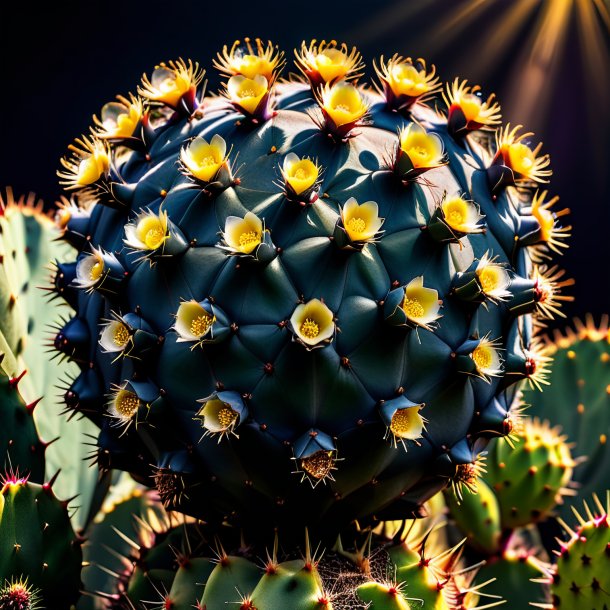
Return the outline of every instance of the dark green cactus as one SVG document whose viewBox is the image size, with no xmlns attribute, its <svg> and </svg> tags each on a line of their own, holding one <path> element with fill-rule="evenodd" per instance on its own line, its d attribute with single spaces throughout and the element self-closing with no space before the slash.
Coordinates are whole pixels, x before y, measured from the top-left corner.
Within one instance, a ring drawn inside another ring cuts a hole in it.
<svg viewBox="0 0 610 610">
<path fill-rule="evenodd" d="M 575 455 L 582 455 L 587 457 L 574 471 L 574 479 L 583 497 L 589 497 L 593 492 L 602 496 L 610 485 L 610 336 L 607 316 L 597 326 L 589 316 L 585 323 L 575 320 L 575 330 L 568 329 L 563 333 L 556 332 L 554 339 L 547 342 L 549 356 L 553 358 L 549 387 L 542 393 L 527 391 L 524 395 L 525 400 L 532 405 L 529 412 L 539 417 L 546 418 L 560 426 L 574 444 Z M 564 518 L 572 518 L 568 506 L 561 511 Z"/>
<path fill-rule="evenodd" d="M 555 565 L 547 567 L 546 572 L 548 583 L 548 595 L 545 602 L 530 604 L 548 610 L 563 610 L 567 608 L 586 608 L 592 610 L 606 610 L 610 605 L 610 523 L 609 519 L 610 509 L 610 495 L 606 493 L 606 506 L 601 503 L 597 495 L 593 495 L 593 504 L 584 501 L 584 515 L 575 510 L 578 522 L 573 529 L 562 521 L 568 540 L 558 540 L 559 546 L 558 555 Z"/>
<path fill-rule="evenodd" d="M 0 576 L 3 581 L 27 581 L 32 588 L 39 589 L 43 608 L 70 608 L 80 596 L 81 582 L 80 578 L 82 558 L 81 544 L 82 540 L 75 535 L 70 522 L 67 503 L 58 500 L 53 491 L 51 482 L 40 485 L 30 482 L 16 474 L 12 473 L 3 479 L 3 486 L 0 492 Z"/>
<path fill-rule="evenodd" d="M 461 465 L 473 463 L 489 438 L 506 433 L 519 380 L 534 376 L 530 314 L 549 316 L 562 298 L 556 272 L 531 263 L 566 235 L 541 195 L 532 200 L 533 186 L 549 176 L 548 160 L 522 142 L 517 129 L 499 131 L 497 152 L 486 138 L 468 135 L 479 128 L 493 130 L 499 122 L 499 105 L 479 98 L 463 82 L 447 88 L 448 117 L 439 116 L 423 103 L 439 90 L 438 78 L 421 63 L 395 57 L 377 67 L 383 95 L 354 83 L 362 65 L 359 54 L 335 43 L 303 46 L 296 60 L 305 77 L 300 82 L 276 83 L 283 56 L 272 45 L 227 49 L 216 63 L 228 78 L 223 96 L 200 97 L 203 73 L 196 64 L 179 61 L 159 66 L 138 90 L 143 99 L 125 97 L 105 106 L 92 136 L 79 139 L 59 172 L 63 186 L 77 193 L 82 205 L 66 204 L 60 215 L 64 239 L 80 250 L 75 265 L 61 266 L 54 289 L 76 307 L 76 315 L 58 332 L 57 348 L 80 365 L 81 373 L 64 395 L 68 409 L 88 416 L 100 426 L 98 461 L 101 467 L 126 469 L 147 484 L 155 482 L 166 505 L 214 523 L 235 523 L 266 539 L 277 525 L 286 540 L 307 525 L 328 538 L 352 520 L 403 518 L 455 477 Z"/>
</svg>

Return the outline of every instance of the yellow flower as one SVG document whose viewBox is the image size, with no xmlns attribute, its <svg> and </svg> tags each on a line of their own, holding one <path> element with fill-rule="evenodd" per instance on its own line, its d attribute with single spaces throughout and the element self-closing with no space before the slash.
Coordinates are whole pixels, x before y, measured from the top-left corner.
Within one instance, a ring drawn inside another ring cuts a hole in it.
<svg viewBox="0 0 610 610">
<path fill-rule="evenodd" d="M 226 87 L 226 93 L 229 100 L 243 110 L 250 114 L 254 113 L 262 99 L 269 91 L 269 84 L 267 79 L 263 76 L 257 74 L 251 79 L 241 75 L 232 76 L 229 80 Z"/>
<path fill-rule="evenodd" d="M 129 247 L 136 250 L 149 251 L 154 251 L 162 247 L 170 237 L 168 229 L 168 218 L 167 213 L 163 211 L 158 214 L 148 211 L 138 215 L 133 223 L 128 223 L 125 227 L 125 236 L 124 243 Z"/>
<path fill-rule="evenodd" d="M 294 153 L 288 153 L 285 158 L 281 170 L 286 184 L 298 195 L 311 188 L 317 181 L 320 173 L 320 168 L 316 163 L 305 157 L 301 159 Z"/>
<path fill-rule="evenodd" d="M 116 421 L 116 425 L 129 426 L 135 417 L 141 405 L 141 401 L 135 392 L 129 390 L 125 387 L 117 386 L 112 394 L 108 403 L 108 415 Z"/>
<path fill-rule="evenodd" d="M 181 150 L 180 159 L 185 168 L 196 178 L 204 182 L 211 182 L 226 161 L 226 142 L 219 134 L 214 135 L 209 143 L 203 137 L 199 136 L 195 138 L 185 147 Z"/>
<path fill-rule="evenodd" d="M 166 104 L 176 108 L 184 94 L 201 83 L 204 76 L 205 71 L 199 69 L 199 65 L 189 60 L 188 64 L 180 59 L 161 64 L 155 68 L 150 80 L 145 73 L 142 78 L 142 86 L 138 87 L 138 93 L 148 99 Z"/>
<path fill-rule="evenodd" d="M 260 244 L 262 240 L 264 230 L 262 221 L 252 212 L 247 212 L 244 218 L 233 216 L 227 217 L 223 234 L 223 238 L 229 249 L 235 252 L 246 254 L 252 253 Z"/>
<path fill-rule="evenodd" d="M 497 340 L 492 341 L 486 336 L 480 340 L 478 345 L 473 350 L 470 355 L 474 363 L 477 374 L 487 381 L 489 381 L 489 377 L 497 377 L 501 375 L 503 371 L 502 362 Z"/>
<path fill-rule="evenodd" d="M 429 330 L 431 324 L 442 316 L 439 313 L 440 305 L 438 297 L 438 292 L 434 289 L 423 287 L 423 275 L 413 279 L 405 288 L 405 294 L 402 305 L 402 308 L 408 320 Z"/>
<path fill-rule="evenodd" d="M 395 55 L 386 63 L 382 55 L 379 62 L 379 68 L 375 63 L 374 68 L 379 78 L 391 92 L 393 96 L 411 98 L 409 105 L 417 101 L 423 101 L 441 89 L 440 80 L 436 75 L 434 65 L 428 73 L 425 61 L 421 58 L 414 61 L 410 58 L 405 59 L 399 55 Z"/>
<path fill-rule="evenodd" d="M 364 117 L 368 110 L 368 105 L 359 91 L 355 86 L 343 81 L 331 86 L 327 83 L 322 90 L 321 95 L 321 105 L 323 109 L 337 127 L 352 124 Z"/>
<path fill-rule="evenodd" d="M 99 138 L 127 138 L 132 136 L 138 124 L 142 117 L 143 109 L 141 100 L 132 95 L 129 100 L 122 96 L 117 96 L 118 102 L 111 102 L 104 105 L 101 111 L 101 120 L 94 116 L 93 118 L 98 128 L 95 133 Z"/>
<path fill-rule="evenodd" d="M 541 183 L 548 182 L 547 178 L 552 175 L 552 171 L 548 168 L 550 164 L 550 158 L 548 154 L 538 156 L 542 146 L 541 142 L 533 149 L 522 141 L 535 134 L 531 132 L 517 135 L 522 126 L 518 125 L 511 129 L 508 123 L 505 128 L 495 135 L 498 151 L 495 158 L 501 157 L 504 164 L 514 172 L 516 181 L 532 181 Z"/>
<path fill-rule="evenodd" d="M 397 409 L 392 416 L 389 428 L 395 439 L 406 440 L 415 440 L 422 437 L 422 433 L 424 429 L 424 419 L 418 412 L 425 406 L 421 404 L 411 407 Z"/>
<path fill-rule="evenodd" d="M 461 82 L 457 77 L 452 84 L 447 83 L 446 90 L 443 94 L 444 101 L 449 109 L 449 121 L 455 109 L 460 109 L 466 120 L 465 128 L 469 130 L 484 129 L 493 129 L 501 123 L 501 116 L 500 105 L 495 101 L 495 95 L 491 94 L 486 101 L 477 93 L 481 90 L 479 86 L 469 87 L 467 79 Z"/>
<path fill-rule="evenodd" d="M 314 84 L 330 83 L 342 79 L 351 79 L 360 76 L 364 67 L 360 54 L 354 46 L 350 52 L 345 42 L 340 45 L 333 40 L 328 43 L 324 41 L 318 43 L 314 38 L 307 47 L 306 42 L 302 43 L 300 52 L 295 51 L 297 66 L 308 79 Z"/>
<path fill-rule="evenodd" d="M 425 129 L 416 123 L 412 123 L 401 130 L 399 136 L 400 148 L 409 158 L 414 168 L 429 168 L 438 166 L 443 163 L 444 153 L 442 140 L 437 134 L 431 133 L 427 133 Z"/>
<path fill-rule="evenodd" d="M 378 214 L 378 206 L 376 202 L 370 201 L 358 205 L 356 198 L 352 197 L 346 201 L 341 211 L 341 218 L 346 232 L 351 241 L 366 241 L 372 239 L 379 231 L 384 221 Z"/>
<path fill-rule="evenodd" d="M 110 166 L 110 152 L 106 143 L 98 139 L 85 136 L 75 140 L 75 144 L 69 146 L 72 156 L 60 159 L 65 171 L 58 171 L 57 175 L 61 178 L 60 183 L 68 190 L 78 189 L 90 186 L 109 174 Z"/>
<path fill-rule="evenodd" d="M 571 236 L 571 226 L 561 227 L 557 225 L 556 219 L 570 213 L 567 208 L 555 213 L 550 211 L 560 198 L 556 196 L 545 202 L 548 191 L 541 192 L 537 191 L 533 198 L 531 206 L 531 213 L 537 220 L 540 226 L 540 233 L 542 241 L 553 251 L 558 254 L 562 253 L 561 249 L 569 247 L 563 240 Z M 534 260 L 538 257 L 532 257 Z"/>
<path fill-rule="evenodd" d="M 494 262 L 495 258 L 490 257 L 487 251 L 481 259 L 476 267 L 475 272 L 483 294 L 493 301 L 500 301 L 512 297 L 511 293 L 508 289 L 510 282 L 510 276 L 506 269 L 500 264 Z"/>
<path fill-rule="evenodd" d="M 199 419 L 202 426 L 205 430 L 204 436 L 217 434 L 219 444 L 225 435 L 232 434 L 237 437 L 235 430 L 248 416 L 248 409 L 242 397 L 239 393 L 232 391 L 221 391 L 196 401 L 203 405 L 197 413 L 195 419 Z"/>
<path fill-rule="evenodd" d="M 176 321 L 173 327 L 178 335 L 177 342 L 189 342 L 194 341 L 201 342 L 207 335 L 211 333 L 212 327 L 215 321 L 215 316 L 204 308 L 201 304 L 194 300 L 186 301 L 180 303 L 176 316 Z"/>
<path fill-rule="evenodd" d="M 454 231 L 458 233 L 479 233 L 483 231 L 483 227 L 479 224 L 484 215 L 480 213 L 478 206 L 472 201 L 466 200 L 460 196 L 447 198 L 441 203 L 441 207 L 446 224 Z"/>
<path fill-rule="evenodd" d="M 313 299 L 305 303 L 297 306 L 290 319 L 292 329 L 297 339 L 307 347 L 312 348 L 330 341 L 335 331 L 334 317 L 332 312 L 320 299 Z"/>
<path fill-rule="evenodd" d="M 245 38 L 245 49 L 239 40 L 235 41 L 230 49 L 225 45 L 221 53 L 217 53 L 217 59 L 213 63 L 214 67 L 227 76 L 240 75 L 252 80 L 256 75 L 264 76 L 270 83 L 274 81 L 277 73 L 284 63 L 284 53 L 277 50 L 276 46 L 269 40 L 265 46 L 259 38 L 255 39 L 256 48 L 253 47 L 249 38 Z"/>
</svg>

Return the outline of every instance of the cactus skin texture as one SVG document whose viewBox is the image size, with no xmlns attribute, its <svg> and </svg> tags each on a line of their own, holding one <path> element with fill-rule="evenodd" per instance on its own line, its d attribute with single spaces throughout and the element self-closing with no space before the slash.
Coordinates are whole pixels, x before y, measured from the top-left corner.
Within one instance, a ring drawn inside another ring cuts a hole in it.
<svg viewBox="0 0 610 610">
<path fill-rule="evenodd" d="M 555 507 L 562 502 L 562 496 L 574 493 L 568 488 L 576 461 L 572 458 L 570 446 L 557 427 L 552 429 L 549 423 L 524 417 L 522 430 L 513 434 L 512 440 L 500 439 L 492 443 L 486 463 L 487 471 L 482 479 L 481 494 L 464 493 L 464 508 L 453 506 L 453 515 L 460 526 L 465 527 L 468 534 L 475 534 L 472 528 L 480 528 L 476 533 L 482 538 L 476 541 L 483 551 L 492 552 L 500 548 L 499 531 L 507 531 L 546 519 Z M 476 521 L 470 519 L 470 515 L 476 515 Z M 499 521 L 495 516 L 499 509 Z"/>
<path fill-rule="evenodd" d="M 594 492 L 602 497 L 610 486 L 610 333 L 608 329 L 608 318 L 604 317 L 598 325 L 589 316 L 584 322 L 574 320 L 574 329 L 568 328 L 547 341 L 548 354 L 554 358 L 550 378 L 551 385 L 541 393 L 526 390 L 523 398 L 532 405 L 528 412 L 541 418 L 547 418 L 560 426 L 574 444 L 576 454 L 586 455 L 587 459 L 575 469 L 574 480 L 579 486 L 579 495 L 589 498 Z M 564 519 L 571 518 L 572 514 L 567 506 L 560 510 Z"/>
<path fill-rule="evenodd" d="M 233 529 L 222 533 L 222 542 L 216 537 L 210 542 L 211 531 L 205 525 L 175 513 L 159 512 L 160 504 L 150 501 L 150 495 L 139 495 L 119 504 L 92 528 L 87 557 L 93 565 L 85 570 L 85 583 L 93 583 L 88 574 L 93 570 L 119 576 L 113 587 L 105 586 L 103 590 L 89 590 L 101 602 L 92 607 L 110 610 L 145 609 L 146 602 L 174 610 L 187 610 L 191 608 L 222 609 L 228 604 L 244 610 L 316 609 L 339 610 L 344 608 L 386 610 L 417 608 L 423 603 L 437 610 L 462 610 L 494 607 L 502 603 L 500 597 L 470 586 L 473 571 L 463 569 L 460 546 L 448 548 L 439 518 L 381 524 L 374 533 L 353 531 L 354 538 L 362 542 L 355 549 L 348 549 L 339 538 L 335 546 L 313 555 L 307 535 L 302 553 L 295 551 L 278 561 L 278 537 L 263 562 Z M 128 523 L 126 508 L 135 508 L 137 518 Z M 224 545 L 233 550 L 225 552 Z"/>
<path fill-rule="evenodd" d="M 38 485 L 16 475 L 6 476 L 0 494 L 0 574 L 3 580 L 27 580 L 30 586 L 39 590 L 43 608 L 68 608 L 80 598 L 81 582 L 80 578 L 82 558 L 81 539 L 76 536 L 71 525 L 66 502 L 58 501 L 52 489 L 52 483 Z"/>
<path fill-rule="evenodd" d="M 572 528 L 560 520 L 561 525 L 565 529 L 568 539 L 563 541 L 558 540 L 559 546 L 558 556 L 554 566 L 547 567 L 546 572 L 548 587 L 548 601 L 531 605 L 549 610 L 563 610 L 567 608 L 586 608 L 592 610 L 606 610 L 610 605 L 610 556 L 608 550 L 610 546 L 610 492 L 607 492 L 605 507 L 600 501 L 597 495 L 593 495 L 593 503 L 584 502 L 584 511 L 582 515 L 574 509 L 578 523 Z"/>
<path fill-rule="evenodd" d="M 123 101 L 122 118 L 132 125 L 128 135 L 111 122 L 118 106 L 106 107 L 93 136 L 80 139 L 58 174 L 81 203 L 62 208 L 63 237 L 79 250 L 76 266 L 65 266 L 56 288 L 77 310 L 58 334 L 57 348 L 78 363 L 82 372 L 66 392 L 66 406 L 100 424 L 98 461 L 101 467 L 127 470 L 147 485 L 155 482 L 167 506 L 216 524 L 230 522 L 267 538 L 276 525 L 286 537 L 306 526 L 328 536 L 353 520 L 390 519 L 418 513 L 419 506 L 452 478 L 460 465 L 474 461 L 490 437 L 504 435 L 519 381 L 531 375 L 531 314 L 546 315 L 557 307 L 559 284 L 531 262 L 557 237 L 557 219 L 546 219 L 546 232 L 528 205 L 519 203 L 514 185 L 531 201 L 533 184 L 547 173 L 548 158 L 535 158 L 535 172 L 525 177 L 484 139 L 466 135 L 486 122 L 467 120 L 454 99 L 448 121 L 412 96 L 379 94 L 355 84 L 358 61 L 323 86 L 324 78 L 301 57 L 308 82 L 276 83 L 281 55 L 272 47 L 263 74 L 244 76 L 232 61 L 242 54 L 238 45 L 219 64 L 230 77 L 225 97 L 199 95 L 202 74 L 194 63 L 174 62 L 160 66 L 139 90 L 147 103 Z M 428 165 L 412 161 L 419 152 L 430 157 Z M 388 71 L 379 67 L 379 76 L 390 88 Z M 291 172 L 308 155 L 310 165 Z M 426 137 L 426 145 L 408 143 Z"/>
</svg>

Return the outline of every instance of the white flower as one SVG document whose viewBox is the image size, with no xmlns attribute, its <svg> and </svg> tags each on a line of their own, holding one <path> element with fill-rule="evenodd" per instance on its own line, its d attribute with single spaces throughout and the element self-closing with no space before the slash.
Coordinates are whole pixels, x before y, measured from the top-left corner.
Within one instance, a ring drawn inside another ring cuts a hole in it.
<svg viewBox="0 0 610 610">
<path fill-rule="evenodd" d="M 131 332 L 128 326 L 119 320 L 114 320 L 107 323 L 103 328 L 100 335 L 99 344 L 104 352 L 121 352 L 125 350 L 131 338 Z"/>
<path fill-rule="evenodd" d="M 80 288 L 91 290 L 101 283 L 105 275 L 105 265 L 103 257 L 103 251 L 100 249 L 92 248 L 92 253 L 87 253 L 77 262 L 76 269 L 76 277 L 73 284 Z"/>
<path fill-rule="evenodd" d="M 290 319 L 292 329 L 297 339 L 307 346 L 312 347 L 319 346 L 324 342 L 328 342 L 334 334 L 335 328 L 333 312 L 319 299 L 313 299 L 305 303 L 297 306 Z"/>
<path fill-rule="evenodd" d="M 134 419 L 141 404 L 140 400 L 136 393 L 123 387 L 117 386 L 108 403 L 108 415 L 115 420 L 116 425 L 121 426 L 129 426 Z"/>
<path fill-rule="evenodd" d="M 418 276 L 411 281 L 405 288 L 405 293 L 402 308 L 408 320 L 422 327 L 429 329 L 431 324 L 442 316 L 439 313 L 440 305 L 438 297 L 438 292 L 434 289 L 423 287 L 423 276 Z"/>
</svg>

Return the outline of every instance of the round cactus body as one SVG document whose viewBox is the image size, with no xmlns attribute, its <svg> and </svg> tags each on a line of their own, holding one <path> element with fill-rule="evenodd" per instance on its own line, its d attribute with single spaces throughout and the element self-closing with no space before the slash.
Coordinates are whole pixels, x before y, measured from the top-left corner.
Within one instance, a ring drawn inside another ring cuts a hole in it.
<svg viewBox="0 0 610 610">
<path fill-rule="evenodd" d="M 496 144 L 480 130 L 493 130 L 499 121 L 499 106 L 458 81 L 446 90 L 446 115 L 426 104 L 442 87 L 422 61 L 395 57 L 378 65 L 379 93 L 357 83 L 362 65 L 358 53 L 336 43 L 304 46 L 296 57 L 304 78 L 278 81 L 283 55 L 271 46 L 249 42 L 223 51 L 215 64 L 227 78 L 223 95 L 200 98 L 201 72 L 196 64 L 179 61 L 158 66 L 134 97 L 105 105 L 92 136 L 79 139 L 59 173 L 66 188 L 78 192 L 80 204 L 66 204 L 59 215 L 66 239 L 80 250 L 77 259 L 56 282 L 77 313 L 61 332 L 61 349 L 83 367 L 65 397 L 68 408 L 88 415 L 101 426 L 98 461 L 103 468 L 120 468 L 157 487 L 166 505 L 215 523 L 231 522 L 261 533 L 279 525 L 297 532 L 304 525 L 330 532 L 356 518 L 405 518 L 475 459 L 490 437 L 508 433 L 518 381 L 537 375 L 530 314 L 551 315 L 561 300 L 559 274 L 536 263 L 565 236 L 543 195 L 532 196 L 532 186 L 546 179 L 548 159 L 524 143 L 516 128 L 497 131 Z"/>
</svg>

